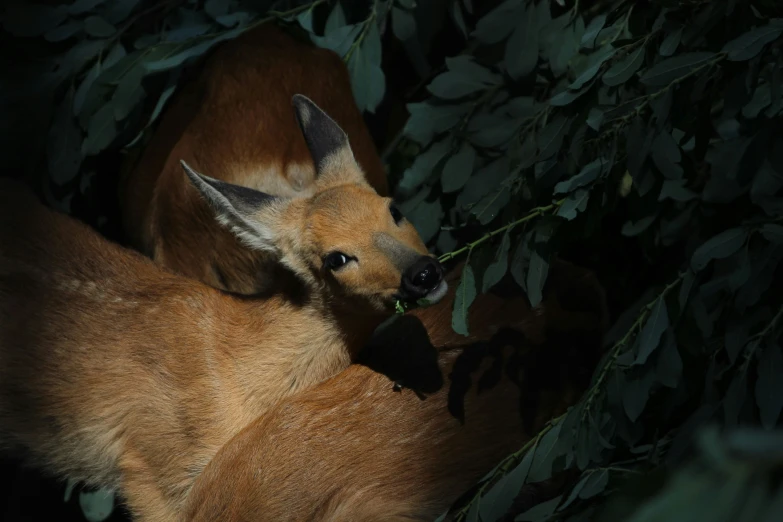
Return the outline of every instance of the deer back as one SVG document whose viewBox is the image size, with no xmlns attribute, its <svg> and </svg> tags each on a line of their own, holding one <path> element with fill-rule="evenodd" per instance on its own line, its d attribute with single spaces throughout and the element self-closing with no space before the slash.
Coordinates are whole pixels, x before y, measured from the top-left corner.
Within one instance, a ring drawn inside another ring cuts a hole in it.
<svg viewBox="0 0 783 522">
<path fill-rule="evenodd" d="M 392 367 L 392 374 L 415 388 L 394 392 L 390 378 L 366 365 L 354 365 L 319 386 L 285 400 L 237 434 L 219 452 L 197 480 L 180 521 L 320 521 L 433 520 L 504 457 L 517 449 L 548 421 L 574 403 L 589 383 L 590 374 L 600 355 L 601 338 L 607 319 L 604 293 L 592 273 L 563 262 L 553 263 L 543 305 L 532 311 L 524 298 L 502 298 L 488 293 L 477 297 L 470 314 L 471 334 L 467 339 L 452 332 L 449 318 L 454 293 L 436 305 L 408 315 L 399 328 L 382 329 L 372 343 L 376 370 L 389 370 L 383 354 L 406 354 L 396 360 L 409 362 L 408 368 Z M 425 390 L 423 398 L 415 391 Z"/>
<path fill-rule="evenodd" d="M 269 276 L 264 253 L 247 249 L 230 233 L 214 221 L 212 214 L 182 173 L 181 160 L 219 180 L 254 189 L 276 196 L 291 197 L 308 194 L 315 172 L 314 163 L 291 108 L 292 95 L 302 94 L 313 100 L 345 130 L 357 161 L 370 185 L 383 197 L 388 193 L 385 171 L 353 96 L 347 68 L 336 53 L 299 41 L 271 24 L 265 24 L 218 46 L 192 81 L 186 82 L 174 96 L 139 160 L 127 169 L 120 187 L 124 227 L 133 246 L 152 257 L 160 264 L 216 287 L 246 294 L 255 293 Z"/>
</svg>

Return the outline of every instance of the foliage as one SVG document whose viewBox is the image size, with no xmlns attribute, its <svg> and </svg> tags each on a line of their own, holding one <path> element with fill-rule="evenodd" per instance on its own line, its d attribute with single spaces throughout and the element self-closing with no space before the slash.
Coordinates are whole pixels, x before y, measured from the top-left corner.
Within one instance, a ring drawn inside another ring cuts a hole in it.
<svg viewBox="0 0 783 522">
<path fill-rule="evenodd" d="M 139 148 L 180 81 L 181 71 L 219 43 L 270 19 L 303 29 L 315 44 L 335 50 L 348 63 L 357 104 L 369 115 L 384 103 L 390 72 L 381 67 L 383 46 L 401 42 L 426 92 L 407 105 L 409 118 L 385 155 L 401 208 L 444 262 L 462 254 L 468 260 L 458 289 L 451 323 L 457 333 L 468 334 L 467 312 L 477 295 L 507 284 L 519 285 L 534 306 L 541 301 L 552 257 L 576 243 L 594 245 L 601 263 L 621 267 L 628 286 L 638 290 L 607 336 L 607 351 L 582 399 L 489 473 L 471 495 L 440 518 L 488 522 L 504 519 L 520 489 L 555 477 L 574 476 L 558 494 L 517 515 L 515 520 L 599 520 L 621 504 L 622 487 L 630 477 L 687 464 L 628 519 L 653 520 L 694 517 L 722 505 L 709 502 L 727 489 L 725 503 L 744 495 L 746 511 L 732 519 L 742 520 L 768 504 L 779 511 L 781 495 L 777 471 L 759 464 L 748 441 L 762 441 L 773 455 L 783 402 L 783 358 L 779 342 L 783 314 L 779 263 L 783 255 L 783 87 L 783 13 L 775 1 L 695 0 L 552 2 L 545 0 L 444 0 L 440 4 L 462 40 L 462 48 L 429 73 L 433 3 L 397 0 L 282 2 L 223 0 L 161 2 L 79 0 L 59 8 L 19 3 L 3 13 L 3 27 L 19 38 L 62 43 L 63 49 L 10 76 L 3 88 L 14 106 L 25 106 L 25 125 L 9 117 L 4 135 L 26 143 L 6 143 L 7 150 L 32 150 L 19 161 L 33 173 L 41 157 L 46 157 L 49 201 L 67 209 L 69 193 L 90 186 L 100 156 L 111 150 Z M 761 432 L 705 433 L 706 462 L 689 459 L 691 441 L 707 424 L 728 430 L 752 424 Z M 615 245 L 638 248 L 644 261 L 623 262 Z M 745 453 L 738 463 L 726 456 L 721 443 Z M 683 484 L 703 502 L 684 505 Z M 657 277 L 635 281 L 650 266 Z M 46 128 L 44 144 L 29 137 Z"/>
<path fill-rule="evenodd" d="M 749 2 L 618 2 L 582 12 L 578 4 L 556 17 L 549 1 L 505 0 L 479 20 L 469 34 L 474 49 L 446 61 L 446 69 L 428 84 L 429 98 L 410 105 L 405 135 L 420 151 L 402 175 L 397 188 L 405 211 L 446 259 L 456 243 L 455 231 L 472 226 L 491 231 L 466 245 L 469 266 L 458 287 L 452 322 L 457 333 L 468 333 L 467 310 L 478 292 L 486 292 L 509 273 L 535 306 L 540 301 L 551 257 L 567 243 L 607 234 L 601 224 L 614 215 L 626 216 L 619 235 L 637 239 L 651 263 L 661 262 L 667 282 L 649 289 L 641 307 L 633 304 L 610 332 L 607 352 L 583 398 L 486 477 L 471 499 L 449 511 L 448 520 L 501 521 L 521 488 L 569 472 L 578 474 L 558 496 L 532 507 L 514 520 L 592 520 L 606 497 L 634 473 L 682 459 L 695 432 L 710 420 L 728 428 L 751 423 L 768 430 L 777 428 L 783 406 L 783 358 L 779 343 L 783 307 L 773 288 L 780 288 L 777 267 L 783 253 L 783 210 L 780 189 L 783 184 L 781 58 L 783 19 L 767 15 Z M 669 520 L 662 508 L 641 509 L 633 520 Z M 664 494 L 650 505 L 660 506 L 672 500 Z"/>
</svg>

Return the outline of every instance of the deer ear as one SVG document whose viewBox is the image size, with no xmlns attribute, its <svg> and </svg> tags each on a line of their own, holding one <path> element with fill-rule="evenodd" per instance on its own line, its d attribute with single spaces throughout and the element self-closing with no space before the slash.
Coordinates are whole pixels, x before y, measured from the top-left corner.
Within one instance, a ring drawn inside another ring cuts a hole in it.
<svg viewBox="0 0 783 522">
<path fill-rule="evenodd" d="M 337 123 L 311 100 L 302 94 L 295 94 L 292 99 L 297 120 L 314 163 L 316 179 L 320 178 L 322 174 L 329 173 L 359 171 L 358 167 L 349 143 L 348 136 Z"/>
<path fill-rule="evenodd" d="M 200 174 L 194 170 L 182 159 L 180 162 L 189 180 L 205 200 L 214 213 L 217 221 L 228 228 L 241 240 L 251 248 L 268 251 L 276 251 L 273 232 L 274 228 L 273 223 L 278 210 L 275 204 L 279 199 L 266 193 L 245 187 L 225 182 Z"/>
</svg>

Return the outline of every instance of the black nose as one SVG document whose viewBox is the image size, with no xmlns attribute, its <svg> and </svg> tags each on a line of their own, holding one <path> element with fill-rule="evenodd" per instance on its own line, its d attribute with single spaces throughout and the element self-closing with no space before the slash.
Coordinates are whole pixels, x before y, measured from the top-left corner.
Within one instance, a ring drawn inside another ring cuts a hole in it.
<svg viewBox="0 0 783 522">
<path fill-rule="evenodd" d="M 403 299 L 410 300 L 416 300 L 424 297 L 430 292 L 436 288 L 443 278 L 443 270 L 442 266 L 437 259 L 429 256 L 421 256 L 403 273 L 401 285 L 401 292 Z"/>
</svg>

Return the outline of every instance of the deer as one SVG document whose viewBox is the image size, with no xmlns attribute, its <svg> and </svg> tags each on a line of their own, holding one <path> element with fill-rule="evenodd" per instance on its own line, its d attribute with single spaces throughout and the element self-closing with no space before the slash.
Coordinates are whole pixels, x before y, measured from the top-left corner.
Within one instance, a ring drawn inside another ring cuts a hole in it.
<svg viewBox="0 0 783 522">
<path fill-rule="evenodd" d="M 590 374 L 601 355 L 601 338 L 609 320 L 604 292 L 593 273 L 560 260 L 553 264 L 543 303 L 533 310 L 524 296 L 502 297 L 490 293 L 479 295 L 469 313 L 470 335 L 465 338 L 451 330 L 449 317 L 454 298 L 453 290 L 435 306 L 413 310 L 391 326 L 379 329 L 369 345 L 371 365 L 355 364 L 321 384 L 285 399 L 251 423 L 224 445 L 196 480 L 178 520 L 192 522 L 314 521 L 431 521 L 440 515 L 466 490 L 541 429 L 548 420 L 564 412 L 589 384 Z M 390 379 L 407 379 L 408 386 L 395 393 Z M 511 344 L 521 352 L 514 371 L 509 354 Z M 497 384 L 478 387 L 493 372 Z M 409 356 L 398 357 L 401 345 L 409 345 Z M 463 401 L 461 417 L 451 404 Z M 496 366 L 499 353 L 504 352 L 503 367 Z"/>
<path fill-rule="evenodd" d="M 182 173 L 181 160 L 219 180 L 284 198 L 312 196 L 317 168 L 293 115 L 288 108 L 295 93 L 305 95 L 324 110 L 348 134 L 358 167 L 367 182 L 381 197 L 389 195 L 385 170 L 353 96 L 347 66 L 336 53 L 296 39 L 268 22 L 216 47 L 192 80 L 182 81 L 148 143 L 124 164 L 119 186 L 123 228 L 129 245 L 153 258 L 160 265 L 224 290 L 250 295 L 262 292 L 275 285 L 275 259 L 262 250 L 249 250 L 232 233 L 215 222 L 210 208 Z"/>
<path fill-rule="evenodd" d="M 310 197 L 275 196 L 199 174 L 184 161 L 181 167 L 220 225 L 232 233 L 248 251 L 265 251 L 274 261 L 275 288 L 250 296 L 216 288 L 162 266 L 142 254 L 108 241 L 87 225 L 47 208 L 13 181 L 0 183 L 0 447 L 23 450 L 35 466 L 74 480 L 118 489 L 137 520 L 164 520 L 184 499 L 194 478 L 229 438 L 287 395 L 309 388 L 348 367 L 377 325 L 394 312 L 396 301 L 437 303 L 449 289 L 441 264 L 428 252 L 417 232 L 388 198 L 379 196 L 367 183 L 352 154 L 349 139 L 336 122 L 305 96 L 298 95 L 290 102 L 316 169 Z"/>
</svg>

